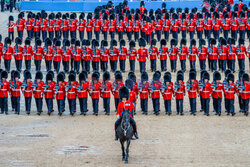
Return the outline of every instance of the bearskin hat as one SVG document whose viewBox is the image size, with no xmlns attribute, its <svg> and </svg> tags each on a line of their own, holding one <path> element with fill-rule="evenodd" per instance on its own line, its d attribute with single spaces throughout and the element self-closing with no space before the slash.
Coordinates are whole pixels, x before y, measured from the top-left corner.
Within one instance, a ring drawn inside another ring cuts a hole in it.
<svg viewBox="0 0 250 167">
<path fill-rule="evenodd" d="M 196 73 L 194 72 L 189 72 L 189 80 L 196 80 Z"/>
<path fill-rule="evenodd" d="M 46 77 L 46 81 L 50 80 L 53 81 L 53 77 L 51 73 L 47 73 Z"/>
<path fill-rule="evenodd" d="M 120 99 L 124 98 L 128 99 L 129 97 L 129 89 L 126 87 L 124 86 L 120 88 L 119 91 L 119 95 Z"/>
<path fill-rule="evenodd" d="M 125 40 L 123 38 L 120 42 L 120 46 L 125 46 L 126 44 Z"/>
<path fill-rule="evenodd" d="M 65 41 L 65 46 L 69 47 L 70 45 L 70 41 L 68 40 Z"/>
<path fill-rule="evenodd" d="M 234 74 L 230 73 L 229 75 L 228 73 L 227 80 L 227 81 L 231 81 L 234 82 Z"/>
<path fill-rule="evenodd" d="M 162 8 L 166 8 L 166 3 L 164 1 L 162 4 Z"/>
<path fill-rule="evenodd" d="M 203 78 L 203 74 L 208 71 L 204 70 L 202 70 L 200 74 L 200 80 L 204 79 Z"/>
<path fill-rule="evenodd" d="M 181 44 L 182 45 L 186 45 L 186 41 L 187 43 L 186 39 L 181 39 L 180 45 Z"/>
<path fill-rule="evenodd" d="M 108 42 L 106 40 L 102 40 L 101 42 L 101 46 L 104 46 L 102 47 L 106 46 L 105 47 L 108 46 Z"/>
<path fill-rule="evenodd" d="M 243 76 L 243 74 L 246 72 L 244 70 L 240 70 L 238 76 L 239 80 L 241 80 Z"/>
<path fill-rule="evenodd" d="M 133 85 L 134 83 L 131 79 L 127 79 L 125 82 L 125 86 L 130 90 L 134 89 L 133 88 Z"/>
<path fill-rule="evenodd" d="M 78 77 L 79 77 L 79 82 L 84 81 L 86 81 L 86 75 L 82 72 L 81 72 Z"/>
<path fill-rule="evenodd" d="M 192 45 L 196 46 L 196 40 L 194 39 L 192 39 L 190 43 L 191 47 Z"/>
<path fill-rule="evenodd" d="M 110 80 L 110 73 L 106 71 L 106 72 L 103 73 L 103 80 L 104 82 L 108 80 Z"/>
<path fill-rule="evenodd" d="M 148 73 L 147 72 L 143 72 L 141 75 L 141 81 L 143 82 L 144 81 L 148 81 Z"/>
<path fill-rule="evenodd" d="M 230 75 L 231 71 L 232 70 L 229 69 L 225 70 L 224 74 L 225 72 L 225 79 L 228 75 L 229 73 Z"/>
<path fill-rule="evenodd" d="M 177 75 L 177 81 L 181 80 L 182 82 L 184 79 L 184 75 L 180 73 L 178 74 Z"/>
<path fill-rule="evenodd" d="M 160 71 L 156 71 L 153 75 L 153 80 L 155 81 L 159 81 L 161 77 L 161 72 Z"/>
<path fill-rule="evenodd" d="M 98 72 L 94 72 L 92 75 L 92 80 L 99 80 L 100 75 L 99 74 Z"/>
<path fill-rule="evenodd" d="M 6 78 L 7 80 L 8 76 L 8 72 L 6 71 L 2 71 L 1 74 L 1 79 L 4 78 Z"/>
<path fill-rule="evenodd" d="M 30 39 L 26 39 L 25 41 L 25 45 L 30 45 L 31 42 Z"/>
<path fill-rule="evenodd" d="M 24 72 L 24 78 L 25 80 L 29 79 L 33 79 L 32 78 L 31 72 L 27 70 L 27 71 Z"/>
<path fill-rule="evenodd" d="M 117 46 L 117 41 L 113 39 L 112 41 L 111 39 L 111 46 L 114 47 L 112 46 Z"/>
<path fill-rule="evenodd" d="M 245 40 L 241 38 L 239 40 L 239 45 L 244 45 Z"/>
<path fill-rule="evenodd" d="M 56 46 L 60 47 L 61 45 L 61 41 L 57 40 L 55 43 L 55 47 Z"/>
<path fill-rule="evenodd" d="M 154 45 L 155 46 L 157 42 L 156 39 L 152 39 L 151 41 L 151 45 Z"/>
<path fill-rule="evenodd" d="M 221 80 L 221 76 L 220 72 L 216 71 L 213 73 L 213 79 L 214 81 L 219 80 Z"/>
<path fill-rule="evenodd" d="M 5 39 L 5 44 L 10 44 L 11 46 L 11 39 L 7 37 Z"/>
<path fill-rule="evenodd" d="M 39 46 L 41 46 L 42 42 L 40 39 L 37 39 L 36 41 L 36 45 Z"/>
<path fill-rule="evenodd" d="M 134 72 L 130 72 L 128 75 L 128 79 L 130 79 L 134 82 L 138 81 L 137 80 L 136 75 L 135 76 Z"/>
<path fill-rule="evenodd" d="M 175 39 L 171 39 L 170 43 L 172 48 L 173 44 L 174 45 L 176 46 L 177 44 L 177 40 Z"/>
<path fill-rule="evenodd" d="M 75 43 L 75 46 L 79 46 L 80 48 L 81 45 L 79 40 L 78 39 Z"/>
<path fill-rule="evenodd" d="M 210 77 L 210 76 L 208 72 L 207 71 L 203 73 L 203 78 L 202 76 L 203 80 L 205 79 L 208 79 L 209 81 Z"/>
<path fill-rule="evenodd" d="M 245 74 L 243 74 L 242 80 L 245 81 L 249 81 L 249 76 L 246 72 Z"/>
<path fill-rule="evenodd" d="M 165 46 L 167 43 L 168 42 L 164 39 L 163 38 L 160 42 L 161 47 L 162 46 Z"/>
<path fill-rule="evenodd" d="M 64 73 L 58 73 L 57 78 L 57 82 L 62 81 L 63 82 L 65 78 L 66 77 L 62 74 Z"/>
<path fill-rule="evenodd" d="M 43 78 L 43 73 L 41 71 L 37 71 L 35 77 L 35 79 L 39 79 L 42 80 Z"/>
<path fill-rule="evenodd" d="M 167 82 L 171 82 L 171 73 L 169 72 L 165 72 L 164 75 L 163 80 L 164 78 L 164 83 Z"/>
<path fill-rule="evenodd" d="M 76 41 L 75 37 L 74 39 L 73 37 L 70 42 L 72 44 L 70 45 L 75 45 Z"/>
<path fill-rule="evenodd" d="M 22 41 L 20 37 L 16 37 L 15 42 L 17 44 L 21 45 L 22 43 Z"/>
<path fill-rule="evenodd" d="M 130 48 L 134 48 L 136 45 L 135 41 L 133 40 L 132 39 L 129 43 Z"/>
<path fill-rule="evenodd" d="M 9 21 L 14 21 L 14 17 L 12 15 L 10 16 L 9 17 Z"/>
<path fill-rule="evenodd" d="M 145 47 L 146 46 L 146 42 L 144 38 L 140 38 L 138 41 L 140 47 Z"/>
<path fill-rule="evenodd" d="M 75 81 L 76 79 L 76 75 L 72 73 L 70 74 L 69 74 L 68 78 L 69 82 Z"/>
<path fill-rule="evenodd" d="M 226 39 L 222 38 L 220 42 L 222 46 L 223 45 L 227 45 L 227 43 Z"/>
<path fill-rule="evenodd" d="M 211 45 L 216 45 L 216 41 L 217 43 L 216 39 L 212 38 L 210 42 L 211 42 Z"/>
</svg>

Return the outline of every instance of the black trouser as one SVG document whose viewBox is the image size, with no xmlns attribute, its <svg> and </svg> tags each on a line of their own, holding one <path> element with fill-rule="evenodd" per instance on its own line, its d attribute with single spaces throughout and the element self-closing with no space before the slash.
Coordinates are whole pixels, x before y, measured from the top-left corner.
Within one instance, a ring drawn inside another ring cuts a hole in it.
<svg viewBox="0 0 250 167">
<path fill-rule="evenodd" d="M 209 114 L 209 107 L 210 99 L 208 98 L 203 98 L 203 105 L 205 114 Z"/>
<path fill-rule="evenodd" d="M 81 41 L 84 39 L 84 31 L 79 31 L 79 37 Z"/>
<path fill-rule="evenodd" d="M 158 114 L 160 110 L 160 99 L 158 98 L 152 98 L 153 105 L 154 113 L 154 114 Z"/>
<path fill-rule="evenodd" d="M 99 104 L 99 99 L 92 99 L 93 111 L 94 114 L 98 114 L 99 108 L 98 110 Z"/>
<path fill-rule="evenodd" d="M 226 60 L 220 60 L 221 65 L 220 66 L 220 67 L 223 73 L 226 69 Z"/>
<path fill-rule="evenodd" d="M 178 31 L 172 31 L 172 37 L 177 40 L 178 40 Z"/>
<path fill-rule="evenodd" d="M 237 40 L 237 30 L 231 30 L 231 38 L 233 38 L 236 42 Z"/>
<path fill-rule="evenodd" d="M 141 37 L 145 39 L 146 35 L 145 37 L 145 32 L 142 32 L 142 30 L 140 30 Z"/>
<path fill-rule="evenodd" d="M 210 60 L 211 62 L 211 69 L 212 71 L 216 71 L 217 69 L 217 60 Z"/>
<path fill-rule="evenodd" d="M 234 99 L 227 99 L 228 101 L 228 113 L 232 113 L 231 114 L 235 113 L 234 108 Z"/>
<path fill-rule="evenodd" d="M 189 31 L 190 35 L 190 40 L 194 38 L 194 35 L 195 31 Z"/>
<path fill-rule="evenodd" d="M 177 114 L 181 113 L 182 115 L 183 113 L 183 99 L 176 99 L 176 104 Z"/>
<path fill-rule="evenodd" d="M 74 59 L 72 58 L 71 60 L 70 58 L 71 70 L 74 70 Z"/>
<path fill-rule="evenodd" d="M 141 108 L 143 113 L 148 113 L 148 99 L 141 99 Z"/>
<path fill-rule="evenodd" d="M 36 71 L 40 71 L 41 69 L 41 60 L 35 60 L 34 62 L 36 67 Z"/>
<path fill-rule="evenodd" d="M 59 72 L 60 68 L 61 61 L 53 61 L 54 68 L 57 73 Z"/>
<path fill-rule="evenodd" d="M 133 132 L 136 133 L 137 133 L 137 130 L 136 123 L 133 118 L 129 117 L 130 118 L 130 122 L 133 128 Z M 122 116 L 121 116 L 116 120 L 115 125 L 115 132 L 116 130 L 121 123 L 122 119 Z"/>
<path fill-rule="evenodd" d="M 60 39 L 60 31 L 55 31 L 55 37 L 58 39 Z"/>
<path fill-rule="evenodd" d="M 150 44 L 151 40 L 150 42 L 151 38 L 150 40 L 150 34 L 145 34 L 146 38 L 147 45 L 148 44 Z"/>
<path fill-rule="evenodd" d="M 94 31 L 96 38 L 97 41 L 99 41 L 100 33 L 100 31 Z"/>
<path fill-rule="evenodd" d="M 85 62 L 82 58 L 81 61 L 82 71 L 85 70 L 86 72 L 85 67 Z"/>
<path fill-rule="evenodd" d="M 213 35 L 216 40 L 220 39 L 219 38 L 219 35 L 220 31 L 218 30 L 213 30 Z"/>
<path fill-rule="evenodd" d="M 154 32 L 151 32 L 151 40 L 155 39 L 154 38 Z M 151 44 L 151 41 L 150 42 Z"/>
<path fill-rule="evenodd" d="M 31 60 L 25 60 L 25 64 L 26 70 L 30 70 L 31 68 Z"/>
<path fill-rule="evenodd" d="M 67 31 L 62 31 L 63 35 L 63 39 L 68 39 L 69 33 L 68 29 Z"/>
<path fill-rule="evenodd" d="M 225 98 L 225 95 L 224 98 L 225 104 L 224 102 L 225 106 L 225 112 L 229 113 L 229 106 L 228 101 L 229 103 L 228 99 Z"/>
<path fill-rule="evenodd" d="M 130 66 L 130 71 L 133 71 L 134 73 L 135 69 L 135 60 L 129 60 Z"/>
<path fill-rule="evenodd" d="M 120 64 L 120 69 L 123 73 L 125 71 L 126 61 L 127 60 L 119 60 Z"/>
<path fill-rule="evenodd" d="M 64 72 L 68 73 L 69 71 L 69 61 L 63 61 Z"/>
<path fill-rule="evenodd" d="M 191 61 L 190 59 L 190 69 L 195 69 L 195 65 L 196 61 Z"/>
<path fill-rule="evenodd" d="M 136 42 L 139 38 L 139 32 L 134 32 L 134 39 Z"/>
<path fill-rule="evenodd" d="M 142 73 L 146 71 L 146 62 L 139 62 L 140 68 L 140 72 Z"/>
<path fill-rule="evenodd" d="M 152 59 L 150 60 L 151 64 L 151 71 L 154 71 L 155 73 L 156 69 L 156 59 Z"/>
<path fill-rule="evenodd" d="M 34 36 L 35 40 L 36 38 L 40 38 L 40 34 L 39 31 L 34 31 Z"/>
<path fill-rule="evenodd" d="M 48 31 L 49 35 L 49 39 L 52 40 L 54 39 L 54 31 Z M 59 39 L 58 37 L 57 39 Z"/>
<path fill-rule="evenodd" d="M 4 63 L 6 71 L 9 72 L 10 72 L 10 69 L 11 59 L 8 60 L 4 59 Z"/>
<path fill-rule="evenodd" d="M 90 61 L 88 60 L 89 61 L 85 61 L 85 70 L 88 72 L 90 72 Z"/>
<path fill-rule="evenodd" d="M 201 111 L 204 111 L 204 106 L 203 99 L 200 95 L 200 99 Z"/>
<path fill-rule="evenodd" d="M 47 38 L 47 31 L 42 31 L 42 39 L 44 43 Z"/>
<path fill-rule="evenodd" d="M 53 98 L 45 98 L 46 103 L 47 105 L 48 113 L 54 112 L 53 111 Z"/>
<path fill-rule="evenodd" d="M 189 98 L 190 104 L 191 114 L 195 114 L 196 112 L 196 98 Z"/>
<path fill-rule="evenodd" d="M 114 60 L 110 60 L 110 63 L 111 71 L 115 72 L 117 69 L 117 60 L 112 61 Z"/>
<path fill-rule="evenodd" d="M 197 37 L 198 39 L 202 39 L 203 33 L 203 31 L 197 31 Z"/>
<path fill-rule="evenodd" d="M 167 69 L 167 62 L 166 64 L 167 60 L 160 60 L 161 67 L 161 71 L 163 71 Z"/>
<path fill-rule="evenodd" d="M 173 70 L 171 71 L 176 70 L 176 60 L 170 60 L 171 66 L 171 70 Z"/>
<path fill-rule="evenodd" d="M 87 39 L 90 41 L 92 41 L 92 31 L 87 31 Z"/>
<path fill-rule="evenodd" d="M 113 31 L 108 32 L 110 33 L 111 40 L 115 39 L 115 32 Z"/>
<path fill-rule="evenodd" d="M 247 38 L 250 39 L 250 30 L 247 30 Z"/>
<path fill-rule="evenodd" d="M 123 38 L 123 32 L 121 31 L 119 32 L 118 33 L 118 38 L 120 42 Z"/>
<path fill-rule="evenodd" d="M 106 113 L 109 114 L 110 112 L 110 98 L 103 98 L 103 102 L 104 108 Z"/>
<path fill-rule="evenodd" d="M 75 110 L 75 107 L 76 99 L 68 99 L 69 108 L 70 114 L 73 114 Z"/>
<path fill-rule="evenodd" d="M 181 66 L 181 70 L 186 71 L 186 60 L 180 60 Z"/>
<path fill-rule="evenodd" d="M 187 31 L 186 30 L 182 30 L 184 31 L 181 31 L 182 35 L 182 38 L 185 39 L 186 39 L 186 35 Z"/>
<path fill-rule="evenodd" d="M 74 61 L 74 71 L 78 73 L 79 73 L 80 67 L 80 61 Z"/>
<path fill-rule="evenodd" d="M 164 31 L 164 37 L 166 40 L 167 42 L 169 39 L 169 31 Z"/>
<path fill-rule="evenodd" d="M 8 97 L 0 97 L 0 101 L 1 111 L 2 115 L 5 111 L 6 114 L 8 114 Z"/>
<path fill-rule="evenodd" d="M 14 101 L 14 97 L 11 95 L 10 94 L 11 98 L 10 96 L 11 100 L 11 105 L 13 112 L 15 110 Z"/>
<path fill-rule="evenodd" d="M 64 103 L 65 101 L 65 99 L 57 99 L 58 113 L 60 113 L 60 114 L 64 111 L 65 107 Z"/>
<path fill-rule="evenodd" d="M 80 108 L 80 112 L 83 114 L 87 112 L 87 97 L 85 98 L 79 98 Z"/>
<path fill-rule="evenodd" d="M 171 113 L 172 113 L 171 108 L 171 100 L 164 100 L 165 112 L 166 114 Z"/>
<path fill-rule="evenodd" d="M 213 106 L 216 113 L 217 114 L 221 114 L 221 105 L 222 99 L 220 98 L 213 98 Z"/>
<path fill-rule="evenodd" d="M 245 35 L 246 31 L 244 30 L 239 30 L 239 38 L 245 40 Z"/>
<path fill-rule="evenodd" d="M 31 30 L 27 30 L 27 34 L 28 38 L 32 39 L 33 37 L 33 31 Z"/>
<path fill-rule="evenodd" d="M 120 99 L 118 98 L 114 98 L 115 103 L 115 107 L 117 111 L 117 109 L 118 105 L 120 101 Z"/>
<path fill-rule="evenodd" d="M 13 106 L 14 104 L 14 109 L 15 113 L 19 114 L 20 112 L 20 97 L 13 97 L 13 102 L 14 102 Z"/>
<path fill-rule="evenodd" d="M 107 71 L 108 67 L 108 61 L 101 61 L 101 69 L 103 72 Z"/>
<path fill-rule="evenodd" d="M 104 40 L 108 41 L 107 40 L 107 31 L 102 31 L 104 38 Z"/>
<path fill-rule="evenodd" d="M 227 41 L 228 39 L 229 30 L 225 30 L 223 31 L 224 33 L 224 37 Z"/>
<path fill-rule="evenodd" d="M 249 99 L 242 99 L 243 105 L 243 111 L 244 113 L 248 113 L 249 111 Z"/>
<path fill-rule="evenodd" d="M 93 71 L 95 71 L 99 72 L 99 62 L 93 62 L 92 60 L 92 65 Z"/>
<path fill-rule="evenodd" d="M 76 39 L 76 31 L 70 31 L 71 40 L 72 39 L 74 39 L 72 38 Z"/>
<path fill-rule="evenodd" d="M 5 11 L 4 10 L 4 0 L 1 0 L 1 12 Z"/>
<path fill-rule="evenodd" d="M 127 32 L 127 36 L 129 41 L 131 41 L 132 37 L 132 32 Z"/>
<path fill-rule="evenodd" d="M 18 37 L 22 39 L 21 40 L 23 39 L 23 31 L 17 31 L 18 33 Z"/>
<path fill-rule="evenodd" d="M 15 60 L 16 66 L 17 71 L 21 71 L 22 67 L 22 59 L 20 60 Z"/>
<path fill-rule="evenodd" d="M 235 60 L 228 60 L 228 68 L 232 71 L 234 72 L 235 70 Z"/>
<path fill-rule="evenodd" d="M 14 39 L 14 32 L 8 32 L 8 36 L 11 40 L 12 42 Z"/>
<path fill-rule="evenodd" d="M 239 70 L 241 70 L 245 71 L 245 59 L 238 59 Z"/>
<path fill-rule="evenodd" d="M 25 106 L 27 114 L 29 114 L 31 110 L 31 107 L 32 97 L 25 97 Z"/>
<path fill-rule="evenodd" d="M 42 112 L 43 100 L 42 98 L 35 98 L 36 105 L 37 109 L 37 113 L 41 114 L 40 113 Z"/>
<path fill-rule="evenodd" d="M 206 68 L 206 59 L 199 59 L 200 64 L 200 68 L 201 70 L 205 70 Z"/>
<path fill-rule="evenodd" d="M 239 94 L 238 99 L 240 110 L 240 112 L 243 111 L 243 101 L 240 95 Z"/>
<path fill-rule="evenodd" d="M 46 68 L 47 72 L 51 70 L 52 62 L 52 60 L 45 60 Z"/>
</svg>

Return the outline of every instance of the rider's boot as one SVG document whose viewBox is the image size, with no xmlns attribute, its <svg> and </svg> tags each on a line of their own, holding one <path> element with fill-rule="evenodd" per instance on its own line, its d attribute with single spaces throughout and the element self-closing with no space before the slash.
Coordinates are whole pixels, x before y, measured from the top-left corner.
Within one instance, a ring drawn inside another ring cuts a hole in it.
<svg viewBox="0 0 250 167">
<path fill-rule="evenodd" d="M 136 130 L 134 133 L 135 138 L 138 139 L 139 139 L 137 132 Z"/>
</svg>

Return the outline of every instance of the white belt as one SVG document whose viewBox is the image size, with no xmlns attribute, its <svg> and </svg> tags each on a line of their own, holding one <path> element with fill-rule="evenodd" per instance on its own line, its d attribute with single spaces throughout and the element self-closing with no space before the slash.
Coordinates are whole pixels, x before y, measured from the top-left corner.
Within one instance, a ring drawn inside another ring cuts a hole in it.
<svg viewBox="0 0 250 167">
<path fill-rule="evenodd" d="M 197 91 L 191 90 L 188 92 L 195 92 Z"/>
<path fill-rule="evenodd" d="M 14 91 L 20 91 L 20 89 L 13 89 L 15 90 L 11 90 Z"/>
<path fill-rule="evenodd" d="M 163 93 L 166 94 L 172 94 L 169 92 L 167 93 Z"/>
<path fill-rule="evenodd" d="M 177 93 L 183 93 L 185 92 L 181 92 L 177 91 Z"/>
<path fill-rule="evenodd" d="M 142 91 L 142 93 L 147 93 L 149 91 Z"/>
<path fill-rule="evenodd" d="M 154 92 L 157 91 L 157 92 L 161 90 L 153 90 Z"/>
<path fill-rule="evenodd" d="M 111 91 L 102 91 L 104 92 L 108 92 L 109 93 Z"/>
<path fill-rule="evenodd" d="M 23 92 L 28 92 L 26 93 L 31 92 L 32 92 L 32 90 L 26 90 Z"/>
<path fill-rule="evenodd" d="M 213 92 L 222 92 L 222 90 L 216 90 Z"/>
<path fill-rule="evenodd" d="M 100 91 L 92 91 L 93 93 L 98 92 Z"/>
<path fill-rule="evenodd" d="M 52 92 L 52 90 L 47 90 L 44 92 Z"/>
<path fill-rule="evenodd" d="M 249 91 L 244 91 L 241 93 L 249 93 Z"/>
<path fill-rule="evenodd" d="M 74 92 L 67 92 L 70 94 L 76 93 Z"/>
<path fill-rule="evenodd" d="M 42 91 L 40 90 L 33 90 L 36 91 Z"/>
<path fill-rule="evenodd" d="M 85 90 L 81 91 L 78 92 L 81 93 L 86 92 L 86 90 Z"/>
<path fill-rule="evenodd" d="M 0 89 L 2 91 L 7 91 L 7 89 Z"/>
<path fill-rule="evenodd" d="M 63 91 L 59 91 L 56 93 L 63 93 Z"/>
<path fill-rule="evenodd" d="M 225 91 L 228 93 L 234 93 L 234 91 Z"/>
<path fill-rule="evenodd" d="M 202 91 L 204 93 L 209 92 L 211 91 Z"/>
</svg>

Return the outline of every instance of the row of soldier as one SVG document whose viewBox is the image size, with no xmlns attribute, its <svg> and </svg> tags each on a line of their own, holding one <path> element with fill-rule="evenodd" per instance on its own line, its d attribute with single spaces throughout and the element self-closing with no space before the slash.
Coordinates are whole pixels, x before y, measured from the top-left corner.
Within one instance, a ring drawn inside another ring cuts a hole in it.
<svg viewBox="0 0 250 167">
<path fill-rule="evenodd" d="M 64 14 L 60 13 L 55 14 L 53 13 L 47 14 L 44 10 L 36 14 L 30 12 L 27 16 L 27 22 L 24 17 L 24 13 L 22 11 L 18 16 L 17 21 L 14 21 L 14 17 L 10 16 L 8 25 L 9 37 L 14 41 L 14 27 L 17 27 L 18 36 L 22 39 L 24 30 L 27 29 L 27 35 L 30 39 L 35 38 L 40 38 L 41 33 L 43 42 L 48 37 L 52 40 L 54 37 L 58 39 L 69 39 L 69 33 L 71 38 L 77 38 L 77 30 L 79 33 L 79 38 L 82 42 L 86 31 L 88 40 L 93 40 L 92 34 L 94 31 L 95 37 L 99 42 L 101 40 L 100 33 L 102 32 L 104 40 L 107 40 L 108 34 L 109 32 L 111 39 L 115 39 L 115 33 L 119 36 L 119 41 L 123 39 L 126 32 L 129 42 L 134 34 L 135 41 L 142 37 L 146 39 L 147 43 L 150 43 L 151 39 L 154 39 L 154 35 L 156 35 L 159 42 L 162 38 L 161 34 L 165 34 L 163 39 L 169 40 L 169 34 L 172 33 L 172 37 L 178 40 L 178 34 L 180 33 L 182 38 L 186 39 L 188 32 L 192 40 L 195 34 L 197 34 L 198 39 L 203 39 L 205 34 L 205 39 L 211 38 L 211 33 L 217 41 L 220 36 L 220 32 L 223 31 L 223 35 L 227 41 L 229 37 L 229 33 L 231 33 L 231 37 L 238 41 L 238 33 L 241 39 L 245 39 L 246 33 L 249 40 L 250 36 L 250 24 L 249 20 L 250 16 L 250 12 L 246 5 L 239 7 L 236 5 L 232 11 L 231 6 L 225 5 L 225 7 L 217 9 L 214 8 L 208 9 L 204 7 L 200 12 L 194 7 L 191 11 L 186 7 L 183 11 L 181 7 L 176 9 L 172 8 L 168 11 L 164 2 L 161 9 L 147 11 L 144 3 L 141 3 L 141 7 L 135 10 L 133 9 L 129 10 L 128 5 L 118 6 L 114 9 L 111 5 L 108 9 L 101 7 L 97 7 L 93 13 L 88 13 L 85 20 L 85 13 L 81 13 L 78 21 L 76 13 L 69 14 L 69 13 Z"/>
<path fill-rule="evenodd" d="M 65 110 L 65 100 L 68 100 L 69 111 L 72 116 L 76 111 L 76 100 L 79 99 L 79 102 L 81 115 L 86 115 L 88 108 L 88 95 L 92 100 L 93 114 L 98 116 L 99 108 L 99 98 L 103 98 L 103 104 L 106 116 L 110 114 L 110 100 L 113 93 L 116 110 L 120 101 L 119 90 L 121 87 L 125 86 L 130 90 L 129 95 L 129 101 L 136 107 L 138 95 L 140 100 L 142 114 L 148 114 L 148 99 L 152 97 L 153 110 L 155 115 L 160 115 L 160 96 L 162 95 L 164 101 L 165 113 L 171 116 L 172 112 L 171 106 L 173 97 L 176 99 L 176 105 L 177 115 L 184 115 L 183 109 L 184 97 L 187 92 L 190 103 L 190 115 L 196 115 L 197 109 L 197 99 L 200 95 L 201 109 L 205 115 L 209 116 L 209 111 L 210 99 L 212 96 L 213 102 L 213 108 L 217 115 L 221 116 L 222 110 L 222 101 L 224 93 L 225 107 L 225 112 L 230 115 L 234 116 L 236 112 L 234 106 L 235 94 L 238 94 L 240 111 L 248 116 L 250 91 L 249 75 L 242 70 L 239 74 L 239 78 L 235 83 L 234 75 L 229 69 L 225 73 L 225 78 L 223 82 L 221 80 L 221 75 L 217 70 L 213 74 L 213 81 L 209 82 L 210 77 L 208 71 L 202 71 L 200 81 L 196 80 L 196 70 L 191 70 L 189 74 L 189 79 L 185 84 L 184 79 L 184 74 L 182 70 L 177 72 L 176 82 L 172 82 L 171 73 L 165 71 L 163 78 L 163 82 L 161 82 L 161 72 L 157 71 L 153 74 L 152 80 L 150 83 L 147 71 L 142 73 L 140 82 L 137 82 L 136 75 L 132 72 L 128 73 L 128 78 L 124 83 L 121 71 L 115 71 L 114 82 L 112 82 L 109 72 L 103 73 L 103 81 L 100 80 L 100 75 L 97 71 L 93 73 L 89 81 L 88 74 L 85 70 L 79 74 L 79 81 L 76 80 L 76 73 L 72 70 L 68 76 L 68 81 L 65 81 L 65 72 L 60 72 L 57 76 L 54 82 L 54 74 L 52 71 L 48 72 L 44 83 L 43 75 L 40 71 L 36 73 L 35 79 L 33 83 L 31 74 L 28 70 L 24 72 L 24 79 L 22 83 L 20 80 L 20 74 L 17 70 L 12 72 L 11 80 L 8 81 L 8 75 L 7 71 L 1 71 L 0 94 L 1 113 L 8 113 L 8 94 L 11 94 L 11 99 L 12 107 L 16 114 L 20 114 L 20 98 L 22 91 L 25 99 L 25 109 L 27 114 L 30 114 L 31 108 L 32 97 L 36 98 L 35 99 L 38 115 L 42 114 L 43 98 L 45 99 L 49 116 L 54 111 L 53 102 L 54 97 L 57 101 L 58 115 L 62 115 Z"/>
<path fill-rule="evenodd" d="M 181 70 L 186 71 L 186 61 L 189 60 L 190 64 L 190 69 L 196 69 L 196 60 L 199 60 L 200 70 L 206 70 L 206 60 L 208 60 L 208 69 L 211 71 L 221 70 L 222 72 L 229 69 L 235 72 L 236 59 L 238 62 L 239 70 L 245 70 L 245 60 L 247 56 L 250 59 L 249 47 L 247 48 L 243 39 L 238 40 L 238 46 L 233 38 L 226 39 L 220 38 L 218 44 L 215 39 L 211 37 L 207 45 L 204 39 L 199 40 L 199 44 L 196 44 L 196 39 L 191 39 L 189 48 L 187 45 L 187 40 L 183 38 L 180 42 L 180 46 L 178 48 L 178 41 L 172 38 L 169 49 L 167 46 L 167 42 L 164 38 L 160 42 L 160 48 L 157 47 L 157 41 L 153 39 L 149 48 L 146 48 L 146 42 L 142 37 L 138 41 L 139 49 L 136 49 L 136 42 L 132 40 L 129 42 L 129 46 L 127 49 L 125 40 L 121 40 L 119 47 L 117 40 L 112 40 L 109 46 L 106 40 L 101 41 L 101 47 L 97 40 L 85 40 L 81 41 L 73 39 L 70 41 L 65 39 L 61 45 L 61 41 L 55 39 L 52 42 L 48 37 L 43 45 L 41 40 L 37 39 L 34 47 L 31 46 L 31 42 L 29 38 L 26 39 L 23 47 L 20 37 L 16 38 L 14 47 L 12 47 L 11 40 L 7 37 L 3 43 L 0 43 L 0 56 L 4 58 L 5 69 L 9 72 L 12 58 L 13 55 L 15 59 L 16 68 L 20 73 L 22 69 L 22 61 L 25 60 L 25 70 L 31 70 L 31 60 L 33 59 L 37 71 L 41 71 L 41 63 L 44 59 L 47 72 L 52 69 L 52 63 L 57 74 L 60 71 L 61 61 L 63 65 L 64 72 L 68 73 L 70 69 L 76 71 L 74 72 L 79 73 L 81 65 L 83 70 L 90 72 L 91 62 L 93 71 L 99 72 L 99 66 L 103 72 L 108 70 L 108 62 L 110 62 L 110 68 L 113 73 L 117 70 L 118 59 L 119 60 L 120 70 L 125 73 L 127 58 L 129 61 L 130 71 L 135 72 L 136 61 L 138 60 L 140 68 L 140 72 L 146 71 L 146 67 L 147 59 L 150 59 L 150 68 L 153 73 L 157 70 L 157 59 L 160 60 L 160 67 L 161 71 L 167 71 L 167 59 L 170 59 L 171 72 L 176 72 L 177 68 L 177 58 L 180 62 Z"/>
</svg>

